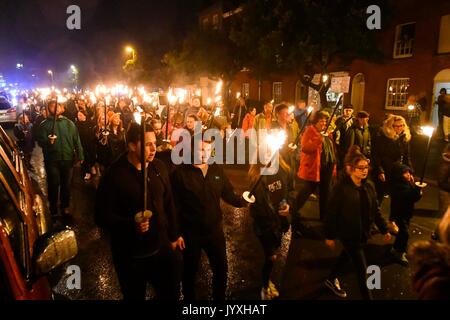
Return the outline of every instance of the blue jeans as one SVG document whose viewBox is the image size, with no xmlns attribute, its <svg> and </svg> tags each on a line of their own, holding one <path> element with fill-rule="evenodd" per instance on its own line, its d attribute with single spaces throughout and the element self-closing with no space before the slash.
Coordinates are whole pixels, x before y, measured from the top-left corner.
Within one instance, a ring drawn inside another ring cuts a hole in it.
<svg viewBox="0 0 450 320">
<path fill-rule="evenodd" d="M 63 209 L 69 207 L 70 203 L 70 191 L 73 169 L 73 160 L 60 160 L 58 161 L 50 161 L 45 163 L 45 167 L 47 176 L 48 196 L 50 207 L 50 212 L 53 218 L 58 215 L 58 201 L 60 201 L 60 207 Z"/>
</svg>

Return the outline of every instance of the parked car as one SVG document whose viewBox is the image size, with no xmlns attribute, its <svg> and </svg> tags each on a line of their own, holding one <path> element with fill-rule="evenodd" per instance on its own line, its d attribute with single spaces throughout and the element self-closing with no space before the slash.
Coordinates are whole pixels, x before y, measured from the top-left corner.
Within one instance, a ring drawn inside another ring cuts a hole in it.
<svg viewBox="0 0 450 320">
<path fill-rule="evenodd" d="M 0 96 L 0 123 L 13 123 L 17 121 L 17 114 L 16 109 L 4 96 Z"/>
<path fill-rule="evenodd" d="M 34 188 L 16 145 L 0 125 L 0 300 L 28 300 L 32 299 L 45 300 L 53 297 L 50 285 L 46 274 L 73 258 L 77 253 L 77 244 L 74 231 L 68 228 L 49 231 L 48 214 L 42 198 Z"/>
</svg>

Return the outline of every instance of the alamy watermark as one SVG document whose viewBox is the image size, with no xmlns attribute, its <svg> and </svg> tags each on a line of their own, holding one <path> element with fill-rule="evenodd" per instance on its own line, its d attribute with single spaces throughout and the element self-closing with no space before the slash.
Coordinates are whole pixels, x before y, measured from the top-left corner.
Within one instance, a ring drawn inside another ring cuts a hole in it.
<svg viewBox="0 0 450 320">
<path fill-rule="evenodd" d="M 272 175 L 278 173 L 279 163 L 279 149 L 285 144 L 287 144 L 284 131 L 276 129 L 269 130 L 265 129 L 256 130 L 252 129 L 245 131 L 239 128 L 234 130 L 230 129 L 225 129 L 225 136 L 223 136 L 220 130 L 215 128 L 207 129 L 202 133 L 202 126 L 200 121 L 196 121 L 194 129 L 194 141 L 193 146 L 190 132 L 186 129 L 177 129 L 172 132 L 172 141 L 181 141 L 176 144 L 171 153 L 171 160 L 175 165 L 184 164 L 200 164 L 204 162 L 211 164 L 215 163 L 220 164 L 256 164 L 260 163 L 264 166 L 261 170 L 261 175 Z M 206 147 L 202 142 L 203 141 L 210 141 Z M 248 146 L 248 154 L 246 151 L 246 139 Z"/>
<path fill-rule="evenodd" d="M 81 10 L 79 6 L 77 5 L 71 5 L 67 7 L 66 12 L 66 13 L 69 14 L 68 18 L 66 20 L 66 27 L 70 30 L 80 30 L 81 28 Z"/>
<path fill-rule="evenodd" d="M 373 29 L 380 30 L 381 28 L 381 10 L 379 6 L 377 5 L 371 5 L 367 8 L 366 13 L 371 15 L 366 19 L 366 25 L 369 30 L 375 30 Z"/>
<path fill-rule="evenodd" d="M 69 265 L 66 270 L 66 274 L 70 276 L 66 279 L 66 288 L 70 290 L 81 289 L 81 270 L 79 266 L 77 265 Z"/>
<path fill-rule="evenodd" d="M 368 276 L 366 281 L 366 285 L 369 290 L 380 289 L 381 289 L 381 270 L 379 266 L 375 265 L 370 265 L 369 267 L 368 265 L 366 272 L 369 276 Z"/>
</svg>

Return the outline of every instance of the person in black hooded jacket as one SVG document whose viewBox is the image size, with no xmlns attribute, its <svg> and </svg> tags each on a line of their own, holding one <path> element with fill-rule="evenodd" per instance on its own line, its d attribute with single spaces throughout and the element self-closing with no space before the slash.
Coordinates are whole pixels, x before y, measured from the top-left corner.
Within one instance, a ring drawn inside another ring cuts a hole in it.
<svg viewBox="0 0 450 320">
<path fill-rule="evenodd" d="M 415 185 L 414 182 L 413 172 L 411 168 L 405 165 L 397 164 L 392 168 L 391 183 L 391 205 L 390 220 L 395 222 L 399 229 L 391 253 L 398 262 L 403 265 L 408 265 L 406 254 L 409 236 L 409 227 L 410 219 L 412 218 L 414 209 L 414 203 L 420 200 L 422 193 L 422 189 Z"/>
<path fill-rule="evenodd" d="M 377 200 L 376 190 L 372 182 L 367 179 L 369 168 L 369 161 L 360 151 L 359 147 L 354 145 L 349 150 L 344 160 L 345 170 L 331 192 L 327 208 L 325 222 L 325 231 L 326 243 L 331 249 L 335 249 L 335 239 L 339 239 L 342 243 L 344 249 L 339 257 L 337 262 L 326 280 L 325 285 L 341 298 L 345 298 L 347 294 L 340 286 L 337 276 L 349 258 L 356 268 L 360 290 L 364 299 L 373 299 L 366 285 L 366 275 L 367 265 L 363 249 L 369 238 L 371 225 L 375 223 L 379 229 L 385 236 L 386 241 L 390 241 L 390 235 L 387 231 L 386 223 L 381 215 Z"/>
</svg>

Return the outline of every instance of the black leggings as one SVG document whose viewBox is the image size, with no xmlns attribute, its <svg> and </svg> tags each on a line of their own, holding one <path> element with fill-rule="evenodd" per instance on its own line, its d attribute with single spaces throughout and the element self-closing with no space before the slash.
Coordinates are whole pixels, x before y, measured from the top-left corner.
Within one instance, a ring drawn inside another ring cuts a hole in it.
<svg viewBox="0 0 450 320">
<path fill-rule="evenodd" d="M 276 255 L 277 251 L 281 245 L 281 239 L 282 235 L 273 233 L 266 233 L 258 236 L 260 241 L 263 248 L 265 257 L 264 258 L 264 264 L 262 270 L 262 279 L 263 287 L 266 288 L 268 287 L 271 273 L 274 265 L 274 261 L 270 260 L 272 256 Z"/>
<path fill-rule="evenodd" d="M 343 250 L 340 255 L 328 278 L 331 282 L 336 278 L 344 268 L 349 258 L 352 260 L 353 265 L 356 269 L 359 286 L 363 299 L 368 300 L 372 300 L 373 298 L 371 293 L 367 287 L 366 279 L 367 271 L 367 265 L 366 260 L 362 246 L 359 244 L 347 243 L 343 243 Z"/>
<path fill-rule="evenodd" d="M 331 187 L 333 170 L 331 169 L 322 168 L 320 175 L 320 181 L 318 182 L 303 180 L 300 181 L 300 189 L 298 192 L 296 202 L 296 207 L 293 212 L 292 220 L 293 228 L 295 229 L 299 227 L 301 223 L 299 210 L 303 207 L 306 202 L 311 194 L 316 191 L 317 187 L 319 190 L 319 207 L 320 217 L 321 221 L 325 216 L 325 211 L 329 193 Z"/>
<path fill-rule="evenodd" d="M 225 300 L 225 296 L 227 280 L 227 262 L 225 238 L 222 230 L 221 229 L 206 237 L 203 237 L 192 234 L 187 234 L 183 235 L 185 241 L 186 247 L 183 251 L 184 266 L 183 279 L 183 294 L 185 300 L 195 300 L 195 284 L 196 276 L 201 256 L 201 250 L 203 249 L 207 256 L 209 261 L 213 276 L 212 282 L 213 290 L 213 300 L 223 301 Z"/>
<path fill-rule="evenodd" d="M 393 246 L 394 249 L 400 252 L 406 252 L 407 250 L 408 243 L 409 237 L 409 227 L 410 219 L 408 218 L 400 218 L 394 217 L 393 220 L 397 225 L 399 229 L 399 230 L 394 243 Z"/>
</svg>

